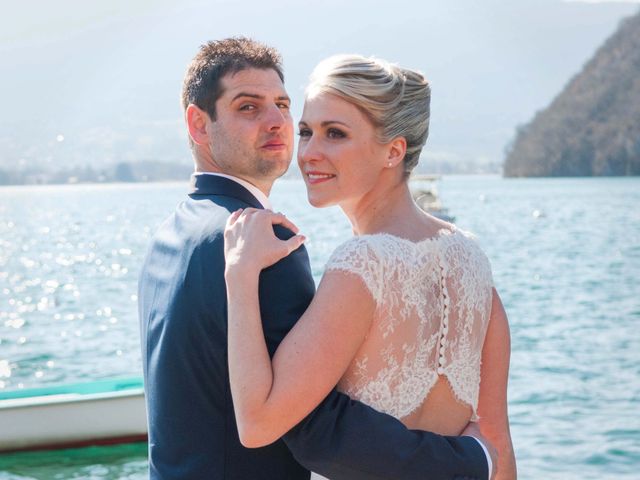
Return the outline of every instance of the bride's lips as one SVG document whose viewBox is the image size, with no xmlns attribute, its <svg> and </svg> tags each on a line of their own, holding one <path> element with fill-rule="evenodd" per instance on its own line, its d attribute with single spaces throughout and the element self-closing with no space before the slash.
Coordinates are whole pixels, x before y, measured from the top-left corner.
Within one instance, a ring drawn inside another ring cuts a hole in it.
<svg viewBox="0 0 640 480">
<path fill-rule="evenodd" d="M 332 174 L 329 174 L 321 172 L 313 171 L 308 172 L 304 172 L 309 184 L 315 185 L 316 184 L 325 182 L 335 178 L 336 176 Z"/>
</svg>

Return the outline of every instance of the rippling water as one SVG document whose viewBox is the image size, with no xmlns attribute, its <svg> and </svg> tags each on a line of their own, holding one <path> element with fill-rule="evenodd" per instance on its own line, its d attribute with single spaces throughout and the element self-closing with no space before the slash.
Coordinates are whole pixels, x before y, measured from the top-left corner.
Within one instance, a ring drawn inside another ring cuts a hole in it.
<svg viewBox="0 0 640 480">
<path fill-rule="evenodd" d="M 507 180 L 492 176 L 460 177 L 445 177 L 439 189 L 459 227 L 475 232 L 492 262 L 495 282 L 506 306 L 512 329 L 512 360 L 510 384 L 510 412 L 520 478 L 637 478 L 640 465 L 640 178 L 591 179 L 529 179 Z M 135 295 L 137 275 L 151 233 L 187 192 L 185 184 L 0 187 L 0 390 L 137 374 L 141 372 Z M 0 455 L 0 479 L 90 478 L 95 479 L 145 479 L 146 464 L 144 444 L 57 452 Z M 318 279 L 325 261 L 338 243 L 350 236 L 350 227 L 338 209 L 317 210 L 308 207 L 302 183 L 282 180 L 273 191 L 274 207 L 287 213 L 307 236 L 314 274 Z"/>
</svg>

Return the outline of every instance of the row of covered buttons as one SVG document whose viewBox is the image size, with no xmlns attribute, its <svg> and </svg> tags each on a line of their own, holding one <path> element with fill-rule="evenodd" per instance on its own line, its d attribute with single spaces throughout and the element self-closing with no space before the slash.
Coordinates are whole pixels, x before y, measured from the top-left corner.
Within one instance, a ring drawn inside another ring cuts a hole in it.
<svg viewBox="0 0 640 480">
<path fill-rule="evenodd" d="M 445 268 L 443 263 L 441 262 L 440 266 L 441 272 L 441 289 L 443 297 L 443 313 L 442 328 L 440 337 L 439 358 L 439 366 L 436 372 L 440 375 L 444 375 L 444 365 L 445 361 L 444 356 L 446 341 L 446 335 L 448 332 L 449 310 L 449 303 L 450 303 L 446 286 L 445 273 Z"/>
</svg>

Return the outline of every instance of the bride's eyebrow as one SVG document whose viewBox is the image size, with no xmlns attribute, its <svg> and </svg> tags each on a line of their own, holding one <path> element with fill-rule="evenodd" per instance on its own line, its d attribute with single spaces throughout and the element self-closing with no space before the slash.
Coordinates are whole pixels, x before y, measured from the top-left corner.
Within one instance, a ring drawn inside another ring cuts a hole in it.
<svg viewBox="0 0 640 480">
<path fill-rule="evenodd" d="M 338 124 L 348 128 L 350 128 L 348 124 L 345 123 L 337 120 L 329 120 L 321 122 L 320 126 L 322 127 L 326 127 L 333 124 Z M 308 126 L 306 122 L 305 121 L 301 121 L 298 123 L 299 127 L 304 126 Z"/>
<path fill-rule="evenodd" d="M 329 120 L 321 122 L 321 126 L 324 127 L 325 127 L 332 124 L 338 124 L 343 126 L 349 128 L 349 125 L 343 122 L 336 120 Z"/>
</svg>

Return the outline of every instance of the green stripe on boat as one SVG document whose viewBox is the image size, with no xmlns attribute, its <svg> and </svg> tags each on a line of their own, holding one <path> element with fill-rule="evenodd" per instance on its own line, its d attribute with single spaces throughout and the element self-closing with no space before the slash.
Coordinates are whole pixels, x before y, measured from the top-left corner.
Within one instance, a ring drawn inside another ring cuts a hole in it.
<svg viewBox="0 0 640 480">
<path fill-rule="evenodd" d="M 112 392 L 143 388 L 143 381 L 141 377 L 131 377 L 125 378 L 107 379 L 89 382 L 72 384 L 56 385 L 35 388 L 0 391 L 0 401 L 24 398 L 66 394 L 81 394 L 81 395 Z"/>
</svg>

